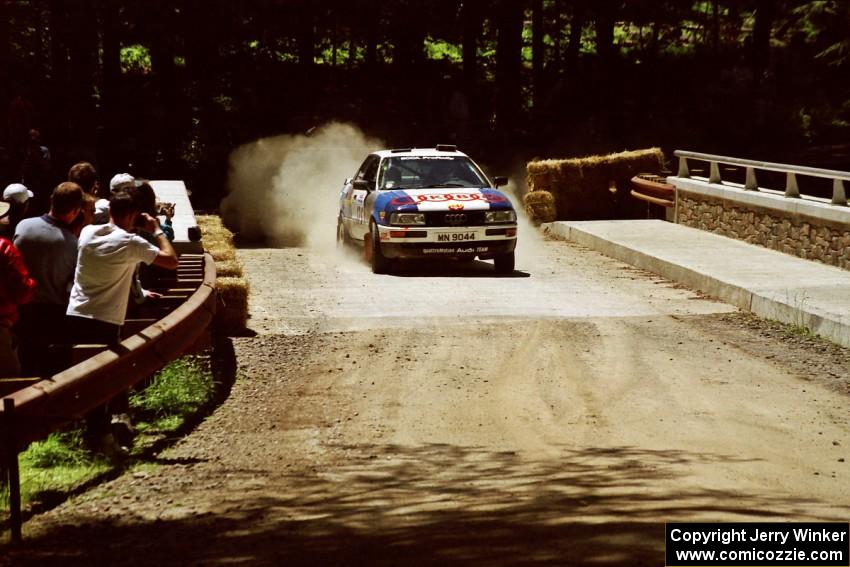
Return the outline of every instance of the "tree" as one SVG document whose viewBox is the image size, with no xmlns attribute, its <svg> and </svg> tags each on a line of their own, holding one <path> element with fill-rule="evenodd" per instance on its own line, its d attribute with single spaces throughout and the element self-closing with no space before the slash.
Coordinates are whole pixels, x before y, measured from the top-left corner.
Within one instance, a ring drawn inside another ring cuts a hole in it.
<svg viewBox="0 0 850 567">
<path fill-rule="evenodd" d="M 518 116 L 522 111 L 521 104 L 521 56 L 524 7 L 522 0 L 501 0 L 497 6 L 497 17 L 498 35 L 496 55 L 496 120 L 497 128 L 505 133 L 512 131 L 516 125 Z"/>
</svg>

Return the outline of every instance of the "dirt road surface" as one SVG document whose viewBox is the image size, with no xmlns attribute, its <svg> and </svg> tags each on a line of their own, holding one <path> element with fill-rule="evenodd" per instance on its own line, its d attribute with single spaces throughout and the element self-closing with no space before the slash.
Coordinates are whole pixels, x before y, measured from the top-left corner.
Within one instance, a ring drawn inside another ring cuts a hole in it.
<svg viewBox="0 0 850 567">
<path fill-rule="evenodd" d="M 9 551 L 8 560 L 17 564 L 64 564 L 493 565 L 662 565 L 664 521 L 846 521 L 850 515 L 850 425 L 848 411 L 850 357 L 845 350 L 756 321 L 725 305 L 576 246 L 525 237 L 513 277 L 496 277 L 488 263 L 409 267 L 396 275 L 373 275 L 356 256 L 302 249 L 244 249 L 240 253 L 252 286 L 252 336 L 232 339 L 237 377 L 227 400 L 195 431 L 159 457 L 26 523 L 24 549 Z"/>
</svg>

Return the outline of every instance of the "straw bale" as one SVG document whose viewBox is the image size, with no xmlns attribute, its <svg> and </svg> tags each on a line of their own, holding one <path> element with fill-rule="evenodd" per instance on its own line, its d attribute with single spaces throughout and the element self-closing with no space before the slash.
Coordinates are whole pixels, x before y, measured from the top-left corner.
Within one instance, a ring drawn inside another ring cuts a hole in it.
<svg viewBox="0 0 850 567">
<path fill-rule="evenodd" d="M 246 279 L 241 277 L 221 277 L 216 279 L 216 289 L 219 300 L 219 308 L 216 313 L 215 322 L 216 329 L 220 332 L 226 334 L 233 334 L 245 330 L 248 316 L 248 300 L 250 288 Z"/>
<path fill-rule="evenodd" d="M 528 192 L 523 199 L 526 212 L 532 222 L 538 223 L 551 222 L 556 220 L 557 213 L 556 208 L 555 199 L 552 193 L 543 190 Z"/>
<path fill-rule="evenodd" d="M 243 268 L 238 259 L 235 258 L 230 260 L 215 261 L 217 279 L 218 278 L 225 277 L 239 277 L 243 276 Z"/>
<path fill-rule="evenodd" d="M 664 157 L 659 147 L 607 155 L 558 160 L 552 159 L 534 161 L 527 163 L 528 185 L 531 192 L 547 191 L 554 194 L 558 220 L 583 220 L 639 217 L 645 209 L 628 197 L 631 177 L 639 173 L 661 173 L 664 163 Z"/>
</svg>

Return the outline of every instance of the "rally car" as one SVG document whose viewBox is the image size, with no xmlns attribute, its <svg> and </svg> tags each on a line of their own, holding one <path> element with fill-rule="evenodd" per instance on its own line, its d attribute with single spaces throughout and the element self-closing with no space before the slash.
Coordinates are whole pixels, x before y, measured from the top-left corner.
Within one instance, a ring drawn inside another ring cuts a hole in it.
<svg viewBox="0 0 850 567">
<path fill-rule="evenodd" d="M 439 145 L 434 148 L 397 149 L 377 151 L 367 157 L 353 178 L 346 179 L 341 191 L 336 240 L 341 244 L 363 243 L 364 255 L 375 273 L 388 272 L 394 259 L 426 258 L 493 259 L 497 273 L 510 273 L 514 271 L 517 233 L 516 213 L 510 199 L 496 188 L 506 184 L 507 177 L 495 177 L 492 183 L 468 156 L 449 145 Z"/>
</svg>

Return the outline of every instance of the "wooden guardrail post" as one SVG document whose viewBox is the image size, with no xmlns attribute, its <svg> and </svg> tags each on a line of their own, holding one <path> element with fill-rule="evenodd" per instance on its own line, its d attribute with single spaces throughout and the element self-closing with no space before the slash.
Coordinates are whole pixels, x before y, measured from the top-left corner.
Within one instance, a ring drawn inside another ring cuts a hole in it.
<svg viewBox="0 0 850 567">
<path fill-rule="evenodd" d="M 6 459 L 5 467 L 8 481 L 11 534 L 12 543 L 20 543 L 22 539 L 21 499 L 18 454 L 18 446 L 14 420 L 14 413 L 15 401 L 10 398 L 4 398 L 2 421 L 4 451 Z"/>
</svg>

